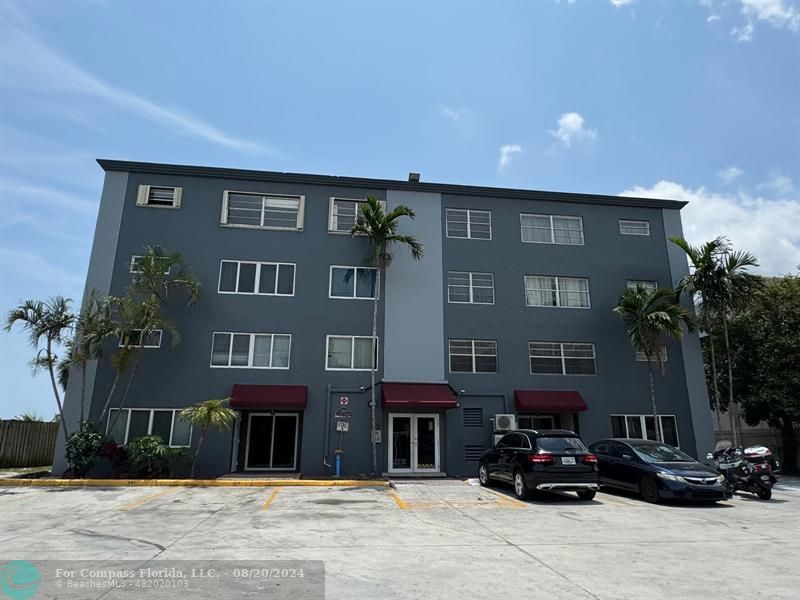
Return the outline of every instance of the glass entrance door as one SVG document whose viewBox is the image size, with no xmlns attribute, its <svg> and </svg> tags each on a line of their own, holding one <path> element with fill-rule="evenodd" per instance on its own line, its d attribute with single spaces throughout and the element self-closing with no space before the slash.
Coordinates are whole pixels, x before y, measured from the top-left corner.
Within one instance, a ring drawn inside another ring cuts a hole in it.
<svg viewBox="0 0 800 600">
<path fill-rule="evenodd" d="M 435 414 L 389 414 L 389 471 L 398 473 L 439 472 L 439 416 Z"/>
<path fill-rule="evenodd" d="M 249 417 L 245 463 L 245 470 L 296 470 L 296 451 L 298 431 L 298 413 L 285 414 L 251 413 Z"/>
</svg>

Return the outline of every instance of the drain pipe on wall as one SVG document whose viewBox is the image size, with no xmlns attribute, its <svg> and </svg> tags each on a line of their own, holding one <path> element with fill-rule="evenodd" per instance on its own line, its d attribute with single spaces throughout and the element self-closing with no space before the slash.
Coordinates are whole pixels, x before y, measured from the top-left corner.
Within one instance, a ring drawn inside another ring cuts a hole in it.
<svg viewBox="0 0 800 600">
<path fill-rule="evenodd" d="M 324 445 L 323 466 L 330 468 L 334 465 L 329 464 L 327 461 L 329 449 L 330 430 L 331 422 L 331 399 L 332 387 L 329 383 L 326 388 L 327 389 L 326 400 L 326 419 L 324 439 Z"/>
</svg>

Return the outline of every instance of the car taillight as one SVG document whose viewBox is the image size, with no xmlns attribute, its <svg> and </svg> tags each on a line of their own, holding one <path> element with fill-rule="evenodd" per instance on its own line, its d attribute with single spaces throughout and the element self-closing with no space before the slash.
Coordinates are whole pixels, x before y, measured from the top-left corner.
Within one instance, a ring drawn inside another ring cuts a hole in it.
<svg viewBox="0 0 800 600">
<path fill-rule="evenodd" d="M 582 462 L 586 463 L 587 464 L 596 464 L 598 461 L 597 456 L 593 454 L 587 454 L 582 458 Z"/>
<path fill-rule="evenodd" d="M 539 464 L 549 464 L 554 463 L 554 459 L 551 454 L 543 453 L 539 453 L 535 454 L 528 454 L 527 460 L 532 463 Z"/>
</svg>

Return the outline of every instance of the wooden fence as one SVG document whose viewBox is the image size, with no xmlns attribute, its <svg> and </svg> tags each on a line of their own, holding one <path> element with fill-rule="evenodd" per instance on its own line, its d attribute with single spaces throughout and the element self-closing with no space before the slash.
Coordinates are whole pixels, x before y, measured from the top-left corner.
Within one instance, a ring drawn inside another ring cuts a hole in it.
<svg viewBox="0 0 800 600">
<path fill-rule="evenodd" d="M 9 420 L 0 420 L 0 468 L 15 468 L 24 467 L 47 466 L 52 464 L 56 441 L 60 424 L 52 422 L 32 422 Z"/>
</svg>

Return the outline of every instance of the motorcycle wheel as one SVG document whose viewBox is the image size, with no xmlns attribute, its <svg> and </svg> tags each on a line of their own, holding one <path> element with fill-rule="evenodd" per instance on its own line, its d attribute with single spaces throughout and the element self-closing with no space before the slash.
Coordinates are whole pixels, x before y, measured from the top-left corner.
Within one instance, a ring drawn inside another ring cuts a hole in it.
<svg viewBox="0 0 800 600">
<path fill-rule="evenodd" d="M 769 488 L 760 488 L 756 493 L 758 497 L 762 500 L 770 500 L 772 495 L 772 490 Z"/>
</svg>

